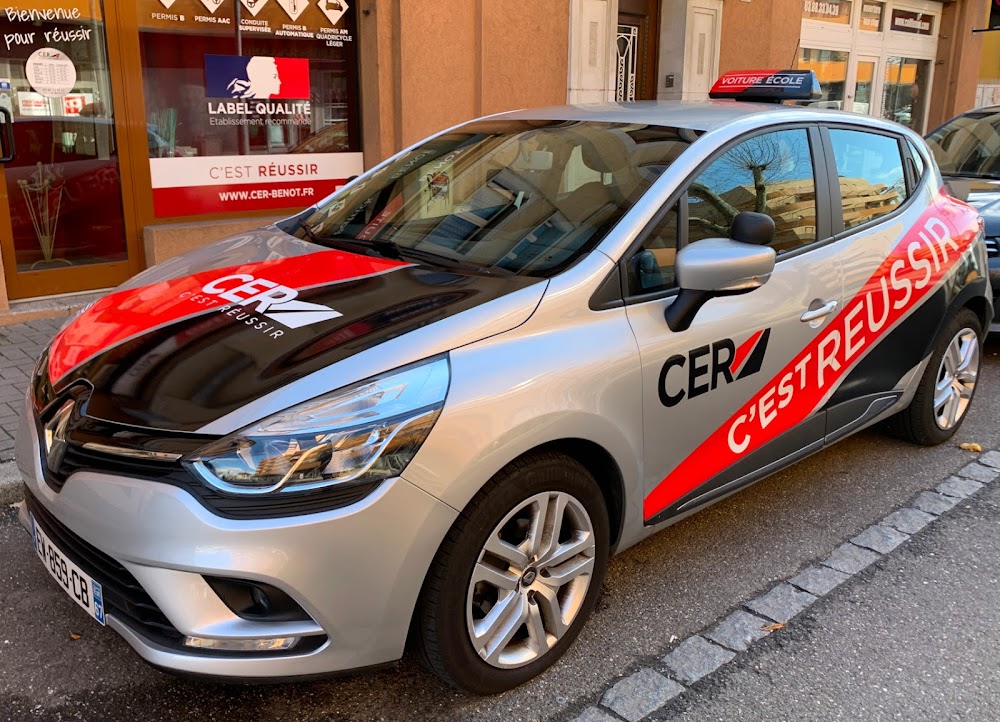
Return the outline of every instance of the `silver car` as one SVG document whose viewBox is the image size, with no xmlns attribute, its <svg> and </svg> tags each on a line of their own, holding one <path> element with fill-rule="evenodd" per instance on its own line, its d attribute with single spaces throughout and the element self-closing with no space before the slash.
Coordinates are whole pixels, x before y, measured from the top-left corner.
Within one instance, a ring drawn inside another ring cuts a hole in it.
<svg viewBox="0 0 1000 722">
<path fill-rule="evenodd" d="M 302 677 L 393 663 L 410 647 L 443 679 L 460 688 L 488 694 L 519 685 L 552 665 L 575 639 L 600 593 L 609 555 L 855 431 L 882 420 L 916 444 L 943 443 L 960 427 L 975 392 L 983 333 L 993 314 L 981 221 L 973 209 L 943 193 L 941 177 L 922 138 L 900 125 L 868 117 L 768 103 L 713 101 L 567 107 L 507 113 L 462 124 L 403 151 L 312 208 L 280 223 L 216 243 L 149 269 L 85 310 L 63 328 L 37 363 L 26 401 L 16 453 L 26 488 L 20 516 L 45 567 L 85 613 L 121 634 L 143 659 L 169 671 L 241 679 Z M 744 97 L 770 79 L 741 84 Z"/>
</svg>

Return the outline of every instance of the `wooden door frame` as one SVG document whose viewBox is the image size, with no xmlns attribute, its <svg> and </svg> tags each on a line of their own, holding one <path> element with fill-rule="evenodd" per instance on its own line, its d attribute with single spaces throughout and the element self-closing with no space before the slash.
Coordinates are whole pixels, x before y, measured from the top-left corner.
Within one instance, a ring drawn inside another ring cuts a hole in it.
<svg viewBox="0 0 1000 722">
<path fill-rule="evenodd" d="M 645 0 L 649 15 L 638 15 L 622 10 L 622 4 L 619 4 L 616 29 L 624 17 L 635 18 L 640 30 L 640 42 L 637 61 L 637 96 L 640 86 L 643 91 L 640 95 L 646 99 L 656 99 L 659 58 L 659 46 L 661 7 L 662 0 Z"/>
<path fill-rule="evenodd" d="M 113 131 L 115 136 L 127 259 L 122 261 L 18 273 L 6 180 L 0 165 L 0 207 L 7 209 L 0 214 L 0 231 L 4 235 L 0 244 L 5 272 L 7 295 L 11 300 L 105 288 L 117 285 L 141 269 L 141 244 L 133 200 L 136 187 L 136 179 L 133 173 L 134 139 L 126 130 L 131 114 L 128 99 L 125 68 L 130 64 L 119 54 L 124 29 L 118 19 L 118 8 L 130 0 L 103 0 L 101 21 L 104 34 L 108 76 L 110 84 L 113 113 Z M 146 140 L 144 131 L 140 142 L 145 150 Z"/>
</svg>

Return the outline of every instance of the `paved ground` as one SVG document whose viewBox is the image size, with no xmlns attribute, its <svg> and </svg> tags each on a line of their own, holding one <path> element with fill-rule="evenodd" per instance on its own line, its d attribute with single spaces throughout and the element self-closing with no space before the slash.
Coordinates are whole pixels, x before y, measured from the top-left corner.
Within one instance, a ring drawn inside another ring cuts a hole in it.
<svg viewBox="0 0 1000 722">
<path fill-rule="evenodd" d="M 838 546 L 968 463 L 973 457 L 951 445 L 929 449 L 915 448 L 868 430 L 669 529 L 612 560 L 601 605 L 576 644 L 561 663 L 543 677 L 509 693 L 488 699 L 469 698 L 444 687 L 408 658 L 393 670 L 311 684 L 258 687 L 226 687 L 171 678 L 141 663 L 116 635 L 93 624 L 52 582 L 31 554 L 27 538 L 5 506 L 0 516 L 0 609 L 0 720 L 249 720 L 565 720 L 598 702 L 609 685 L 643 667 L 655 664 L 682 639 L 705 629 L 770 588 L 829 555 Z M 926 716 L 980 720 L 997 699 L 996 648 L 1000 649 L 996 613 L 998 492 L 990 487 L 812 606 L 809 610 L 654 714 L 699 719 L 917 719 Z M 1000 447 L 1000 344 L 989 347 L 980 391 L 959 440 L 978 441 L 986 448 Z M 23 329 L 25 341 L 37 345 L 43 329 Z M 14 360 L 22 370 L 31 366 L 23 357 Z"/>
<path fill-rule="evenodd" d="M 1000 484 L 994 483 L 974 498 L 964 502 L 878 564 L 807 611 L 785 631 L 759 644 L 752 653 L 659 713 L 652 719 L 735 720 L 996 720 L 1000 714 L 1000 604 Z"/>
<path fill-rule="evenodd" d="M 17 426 L 17 418 L 31 371 L 44 346 L 65 322 L 65 318 L 36 320 L 28 323 L 0 327 L 0 463 L 13 460 L 13 441 Z"/>
</svg>

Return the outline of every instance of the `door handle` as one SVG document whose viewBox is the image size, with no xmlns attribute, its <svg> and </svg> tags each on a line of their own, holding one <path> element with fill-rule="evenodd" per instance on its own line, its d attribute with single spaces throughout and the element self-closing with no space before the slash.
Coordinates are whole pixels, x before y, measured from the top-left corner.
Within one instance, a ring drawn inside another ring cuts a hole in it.
<svg viewBox="0 0 1000 722">
<path fill-rule="evenodd" d="M 4 107 L 0 107 L 0 115 L 3 119 L 3 135 L 0 139 L 0 163 L 7 163 L 13 161 L 15 157 L 14 144 L 14 140 L 13 117 L 10 111 Z"/>
<path fill-rule="evenodd" d="M 823 318 L 833 312 L 838 307 L 838 302 L 835 300 L 827 303 L 815 309 L 807 311 L 801 315 L 800 320 L 803 322 L 812 322 Z"/>
</svg>

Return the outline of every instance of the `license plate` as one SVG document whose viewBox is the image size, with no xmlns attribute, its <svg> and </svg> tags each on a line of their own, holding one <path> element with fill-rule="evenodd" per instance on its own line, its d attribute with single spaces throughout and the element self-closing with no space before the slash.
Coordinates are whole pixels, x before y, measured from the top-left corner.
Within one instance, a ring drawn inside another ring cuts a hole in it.
<svg viewBox="0 0 1000 722">
<path fill-rule="evenodd" d="M 60 584 L 69 596 L 92 617 L 104 626 L 105 620 L 102 585 L 85 573 L 59 550 L 36 521 L 32 513 L 30 515 L 31 532 L 35 551 L 52 577 Z"/>
</svg>

